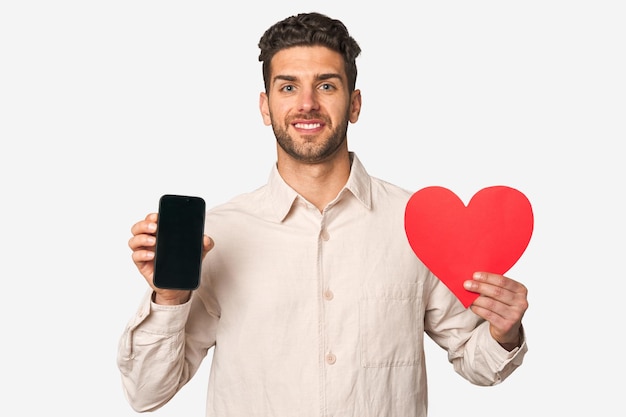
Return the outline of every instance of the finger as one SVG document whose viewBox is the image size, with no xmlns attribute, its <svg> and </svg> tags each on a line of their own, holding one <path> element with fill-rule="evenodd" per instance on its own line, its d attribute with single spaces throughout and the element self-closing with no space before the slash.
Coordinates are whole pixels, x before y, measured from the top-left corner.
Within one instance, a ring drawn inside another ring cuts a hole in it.
<svg viewBox="0 0 626 417">
<path fill-rule="evenodd" d="M 499 327 L 510 325 L 511 323 L 520 321 L 527 307 L 527 301 L 523 299 L 516 299 L 509 304 L 487 296 L 482 295 L 475 299 L 471 306 L 473 311 L 482 317 Z"/>
<path fill-rule="evenodd" d="M 515 323 L 520 321 L 528 307 L 527 292 L 527 288 L 522 284 L 509 278 L 497 274 L 481 273 L 474 274 L 474 280 L 466 282 L 465 287 L 470 290 L 481 294 L 474 302 L 471 309 L 477 314 L 486 319 L 498 328 L 506 329 Z"/>
<path fill-rule="evenodd" d="M 474 313 L 483 318 L 490 323 L 489 329 L 493 338 L 509 350 L 519 345 L 520 338 L 521 318 L 520 316 L 517 320 L 510 318 L 505 318 L 493 312 L 492 310 L 483 308 L 473 304 L 470 308 Z M 511 345 L 507 347 L 504 345 Z"/>
<path fill-rule="evenodd" d="M 155 255 L 154 251 L 148 250 L 137 250 L 132 252 L 132 260 L 137 264 L 148 262 L 153 260 Z"/>
<path fill-rule="evenodd" d="M 490 330 L 495 339 L 502 343 L 507 343 L 518 340 L 518 331 L 525 312 L 528 306 L 527 300 L 520 300 L 516 303 L 512 305 L 507 305 L 491 298 L 483 296 L 479 296 L 470 307 L 473 312 L 486 320 L 491 324 Z"/>
<path fill-rule="evenodd" d="M 157 224 L 157 213 L 149 213 L 145 219 L 134 224 L 131 228 L 131 232 L 133 235 L 144 234 L 153 234 L 156 232 Z"/>
<path fill-rule="evenodd" d="M 156 242 L 156 237 L 151 234 L 140 234 L 130 238 L 128 242 L 128 246 L 134 251 L 141 249 L 154 249 Z"/>
<path fill-rule="evenodd" d="M 205 234 L 204 236 L 203 234 L 203 253 L 207 253 L 215 246 L 214 242 L 210 237 Z"/>
<path fill-rule="evenodd" d="M 465 281 L 464 286 L 467 290 L 472 291 L 510 305 L 521 295 L 526 294 L 526 288 L 520 283 L 504 276 L 497 274 L 478 272 L 473 275 L 473 280 Z"/>
<path fill-rule="evenodd" d="M 472 277 L 475 281 L 482 282 L 506 289 L 513 292 L 518 292 L 523 285 L 516 281 L 503 275 L 485 272 L 476 272 Z"/>
</svg>

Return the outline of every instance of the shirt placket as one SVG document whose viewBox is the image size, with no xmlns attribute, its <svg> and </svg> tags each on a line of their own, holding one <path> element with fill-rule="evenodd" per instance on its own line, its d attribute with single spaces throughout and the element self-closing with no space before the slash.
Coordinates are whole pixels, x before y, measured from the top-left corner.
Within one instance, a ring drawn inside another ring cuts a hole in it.
<svg viewBox="0 0 626 417">
<path fill-rule="evenodd" d="M 327 394 L 328 384 L 328 367 L 335 365 L 337 358 L 332 349 L 332 340 L 329 340 L 328 329 L 328 325 L 327 304 L 333 301 L 334 295 L 329 285 L 328 278 L 325 273 L 324 265 L 326 258 L 327 244 L 331 237 L 328 228 L 328 224 L 329 216 L 325 210 L 320 218 L 318 238 L 318 294 L 317 294 L 320 315 L 319 319 L 320 327 L 320 404 L 321 405 L 320 416 L 328 416 L 328 398 Z"/>
</svg>

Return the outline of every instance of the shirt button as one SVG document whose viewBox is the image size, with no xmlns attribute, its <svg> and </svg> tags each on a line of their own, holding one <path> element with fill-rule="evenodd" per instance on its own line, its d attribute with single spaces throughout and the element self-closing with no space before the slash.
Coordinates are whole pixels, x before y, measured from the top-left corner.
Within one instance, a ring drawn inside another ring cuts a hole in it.
<svg viewBox="0 0 626 417">
<path fill-rule="evenodd" d="M 326 362 L 330 365 L 332 365 L 336 363 L 336 357 L 334 354 L 330 353 L 329 352 L 326 356 Z"/>
<path fill-rule="evenodd" d="M 323 294 L 324 299 L 328 301 L 332 300 L 334 297 L 334 295 L 332 291 L 330 290 L 325 290 Z"/>
<path fill-rule="evenodd" d="M 321 232 L 320 236 L 322 240 L 327 241 L 329 240 L 330 236 L 327 230 L 325 229 Z"/>
</svg>

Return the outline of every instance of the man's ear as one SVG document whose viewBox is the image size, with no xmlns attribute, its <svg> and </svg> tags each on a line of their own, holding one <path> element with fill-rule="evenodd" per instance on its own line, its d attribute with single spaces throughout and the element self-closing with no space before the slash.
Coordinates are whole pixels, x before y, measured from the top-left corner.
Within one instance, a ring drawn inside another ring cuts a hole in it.
<svg viewBox="0 0 626 417">
<path fill-rule="evenodd" d="M 362 102 L 361 94 L 360 90 L 356 89 L 352 94 L 351 98 L 349 116 L 349 121 L 352 123 L 357 123 L 360 113 Z"/>
<path fill-rule="evenodd" d="M 259 107 L 263 120 L 263 121 L 266 126 L 270 126 L 271 125 L 271 121 L 269 109 L 269 99 L 266 93 L 261 91 L 259 99 Z"/>
</svg>

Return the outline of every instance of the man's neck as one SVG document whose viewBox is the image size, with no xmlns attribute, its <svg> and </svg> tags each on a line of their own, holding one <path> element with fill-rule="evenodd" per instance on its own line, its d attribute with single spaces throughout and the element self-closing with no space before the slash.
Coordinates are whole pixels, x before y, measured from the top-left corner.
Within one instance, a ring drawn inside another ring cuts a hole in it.
<svg viewBox="0 0 626 417">
<path fill-rule="evenodd" d="M 341 152 L 327 161 L 316 164 L 306 164 L 292 159 L 283 155 L 279 155 L 277 166 L 279 172 L 284 181 L 304 198 L 308 201 L 316 206 L 320 212 L 334 199 L 345 185 L 349 177 L 351 165 L 350 157 L 348 152 Z"/>
</svg>

